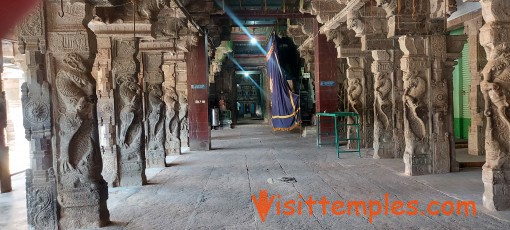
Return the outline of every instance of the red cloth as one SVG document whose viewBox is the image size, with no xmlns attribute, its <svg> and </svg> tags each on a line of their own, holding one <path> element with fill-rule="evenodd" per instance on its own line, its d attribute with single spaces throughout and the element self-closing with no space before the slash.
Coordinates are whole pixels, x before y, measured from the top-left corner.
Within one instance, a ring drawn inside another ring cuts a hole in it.
<svg viewBox="0 0 510 230">
<path fill-rule="evenodd" d="M 33 7 L 34 7 L 39 0 L 0 0 L 0 38 L 7 34 L 26 14 Z"/>
</svg>

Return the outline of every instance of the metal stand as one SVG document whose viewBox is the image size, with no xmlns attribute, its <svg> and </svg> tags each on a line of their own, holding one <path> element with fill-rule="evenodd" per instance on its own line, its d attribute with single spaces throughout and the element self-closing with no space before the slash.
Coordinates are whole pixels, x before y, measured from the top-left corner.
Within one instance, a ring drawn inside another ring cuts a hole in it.
<svg viewBox="0 0 510 230">
<path fill-rule="evenodd" d="M 341 153 L 346 153 L 357 152 L 359 157 L 361 158 L 360 145 L 359 115 L 353 112 L 337 112 L 333 113 L 316 113 L 317 121 L 317 147 L 320 148 L 324 145 L 329 145 L 334 144 L 336 147 L 337 157 L 339 158 Z M 357 148 L 352 150 L 346 149 L 340 149 L 340 141 L 357 141 Z M 355 126 L 356 133 L 355 138 L 347 137 L 347 131 L 350 126 Z M 323 127 L 321 130 L 321 124 L 333 124 L 333 130 Z M 335 139 L 330 142 L 323 142 L 323 138 L 324 139 L 328 137 L 332 137 Z M 345 136 L 340 137 L 339 129 L 345 130 Z M 352 118 L 355 123 L 347 123 L 348 118 Z"/>
</svg>

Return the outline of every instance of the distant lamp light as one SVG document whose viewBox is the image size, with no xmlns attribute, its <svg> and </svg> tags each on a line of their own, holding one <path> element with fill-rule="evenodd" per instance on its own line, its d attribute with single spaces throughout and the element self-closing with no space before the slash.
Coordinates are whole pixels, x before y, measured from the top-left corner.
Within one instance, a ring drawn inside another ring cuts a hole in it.
<svg viewBox="0 0 510 230">
<path fill-rule="evenodd" d="M 244 75 L 244 77 L 249 77 L 249 74 L 245 72 Z"/>
<path fill-rule="evenodd" d="M 256 38 L 254 37 L 252 37 L 250 41 L 251 44 L 256 44 L 258 42 Z"/>
</svg>

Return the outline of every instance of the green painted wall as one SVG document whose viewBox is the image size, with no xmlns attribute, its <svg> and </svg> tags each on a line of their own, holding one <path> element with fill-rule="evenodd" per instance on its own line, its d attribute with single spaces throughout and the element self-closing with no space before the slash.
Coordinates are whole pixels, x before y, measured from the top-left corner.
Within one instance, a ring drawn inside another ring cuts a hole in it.
<svg viewBox="0 0 510 230">
<path fill-rule="evenodd" d="M 469 65 L 469 44 L 466 43 L 462 52 L 462 57 L 458 59 L 458 63 L 455 67 L 453 74 L 453 92 L 454 114 L 454 130 L 455 138 L 464 139 L 468 139 L 469 131 L 471 120 L 469 108 L 469 94 L 471 83 L 471 75 Z M 451 35 L 460 35 L 464 34 L 464 27 L 450 32 Z"/>
</svg>

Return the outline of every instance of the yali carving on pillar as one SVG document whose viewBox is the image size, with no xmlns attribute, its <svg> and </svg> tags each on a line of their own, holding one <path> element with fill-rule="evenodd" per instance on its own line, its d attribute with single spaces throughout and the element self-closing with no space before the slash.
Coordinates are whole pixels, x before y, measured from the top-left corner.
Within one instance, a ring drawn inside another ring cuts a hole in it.
<svg viewBox="0 0 510 230">
<path fill-rule="evenodd" d="M 186 92 L 182 91 L 180 92 L 179 93 L 179 111 L 180 131 L 181 143 L 185 144 L 186 145 L 188 141 L 189 131 L 188 110 L 188 101 L 187 97 Z M 183 146 L 183 147 L 187 147 L 188 146 Z"/>
<path fill-rule="evenodd" d="M 175 91 L 175 88 L 171 86 L 165 86 L 165 92 L 164 101 L 167 107 L 165 116 L 166 122 L 165 126 L 166 130 L 166 149 L 169 154 L 180 154 L 180 140 L 179 135 L 180 129 L 179 122 L 179 118 L 177 115 L 177 106 L 178 97 Z"/>
<path fill-rule="evenodd" d="M 149 138 L 150 136 L 149 145 L 149 150 L 164 150 L 164 116 L 163 111 L 164 107 L 164 103 L 162 100 L 163 93 L 160 85 L 150 85 L 149 90 L 148 98 L 149 106 L 149 113 L 148 117 L 149 121 Z"/>
<path fill-rule="evenodd" d="M 141 144 L 140 138 L 142 131 L 141 125 L 134 122 L 142 115 L 141 89 L 140 87 L 134 78 L 129 76 L 125 76 L 118 79 L 119 93 L 122 103 L 120 111 L 120 122 L 119 143 L 122 148 L 135 150 L 139 148 Z M 130 160 L 141 155 L 134 151 L 133 153 L 126 156 L 121 156 L 126 160 Z"/>
<path fill-rule="evenodd" d="M 419 75 L 419 71 L 404 72 L 404 94 L 403 92 L 404 109 L 410 111 L 404 113 L 407 115 L 406 119 L 412 132 L 406 135 L 413 135 L 415 138 L 405 138 L 407 139 L 419 141 L 423 140 L 426 136 L 426 130 L 424 114 L 426 114 L 426 109 L 424 103 L 424 98 L 426 91 L 426 83 L 424 79 Z"/>
<path fill-rule="evenodd" d="M 58 121 L 60 140 L 59 168 L 63 174 L 63 185 L 68 185 L 75 186 L 80 183 L 84 183 L 91 180 L 94 181 L 101 179 L 96 177 L 102 174 L 93 172 L 101 172 L 101 161 L 96 159 L 95 152 L 95 148 L 97 141 L 94 134 L 97 130 L 95 124 L 93 115 L 96 101 L 95 92 L 95 84 L 89 75 L 81 57 L 77 54 L 71 53 L 65 56 L 63 68 L 57 73 L 56 82 L 56 88 L 61 107 L 59 108 Z"/>
<path fill-rule="evenodd" d="M 488 152 L 508 153 L 509 149 L 508 140 L 510 132 L 510 118 L 509 114 L 510 100 L 510 47 L 505 45 L 501 45 L 494 48 L 493 53 L 494 58 L 490 58 L 482 73 L 483 77 L 482 81 L 480 85 L 485 101 L 485 109 L 484 114 L 490 119 L 487 119 L 486 142 Z M 494 169 L 498 169 L 508 160 L 508 156 L 503 155 L 487 155 L 487 167 Z M 496 159 L 489 159 L 494 156 Z"/>
<path fill-rule="evenodd" d="M 391 100 L 390 95 L 392 88 L 392 82 L 389 77 L 387 73 L 378 72 L 374 74 L 375 81 L 374 83 L 375 88 L 376 118 L 380 120 L 383 125 L 382 129 L 390 129 L 390 123 L 392 104 Z"/>
</svg>

